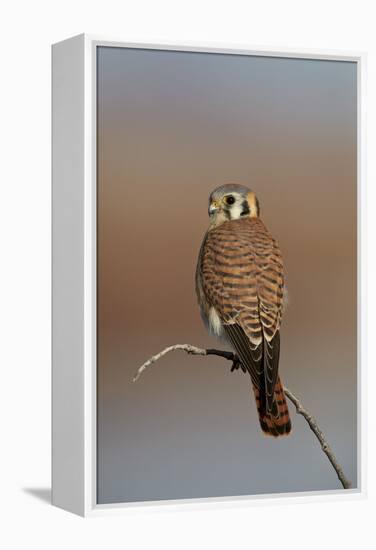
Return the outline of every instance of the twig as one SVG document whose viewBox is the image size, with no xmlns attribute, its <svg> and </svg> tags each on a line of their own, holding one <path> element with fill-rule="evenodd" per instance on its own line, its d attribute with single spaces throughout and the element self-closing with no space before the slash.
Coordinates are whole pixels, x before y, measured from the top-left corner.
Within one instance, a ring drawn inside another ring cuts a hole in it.
<svg viewBox="0 0 376 550">
<path fill-rule="evenodd" d="M 323 451 L 327 456 L 336 472 L 339 479 L 345 489 L 351 488 L 351 483 L 346 477 L 331 448 L 325 438 L 323 433 L 318 426 L 316 421 L 313 416 L 304 409 L 301 403 L 290 390 L 284 387 L 285 394 L 294 405 L 297 413 L 303 416 L 311 429 L 320 443 Z M 239 360 L 235 354 L 231 352 L 213 349 L 205 349 L 187 344 L 178 344 L 170 346 L 153 356 L 140 366 L 136 374 L 133 379 L 133 382 L 137 381 L 143 372 L 151 365 L 170 352 L 180 350 L 192 355 L 199 355 L 201 356 L 214 355 L 222 357 L 233 362 L 232 370 L 240 366 Z"/>
<path fill-rule="evenodd" d="M 184 351 L 189 354 L 198 355 L 207 355 L 207 350 L 198 348 L 187 344 L 177 344 L 166 348 L 146 361 L 143 365 L 140 366 L 136 374 L 133 379 L 133 382 L 136 382 L 143 372 L 145 370 L 152 364 L 154 363 L 170 352 L 179 350 Z"/>
<path fill-rule="evenodd" d="M 346 477 L 333 452 L 331 448 L 325 438 L 323 433 L 318 426 L 315 418 L 306 411 L 301 404 L 301 403 L 292 393 L 288 388 L 284 387 L 285 394 L 294 405 L 295 405 L 297 414 L 302 415 L 306 420 L 310 428 L 313 432 L 319 441 L 321 445 L 322 450 L 327 456 L 332 465 L 336 472 L 338 477 L 342 484 L 345 489 L 351 488 L 351 483 Z"/>
</svg>

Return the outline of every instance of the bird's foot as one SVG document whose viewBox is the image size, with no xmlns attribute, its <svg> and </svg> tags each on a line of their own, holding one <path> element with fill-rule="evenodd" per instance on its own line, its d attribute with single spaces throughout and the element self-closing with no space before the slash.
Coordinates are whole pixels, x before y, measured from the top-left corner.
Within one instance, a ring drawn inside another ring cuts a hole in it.
<svg viewBox="0 0 376 550">
<path fill-rule="evenodd" d="M 242 364 L 238 356 L 236 355 L 234 355 L 233 364 L 232 362 L 231 371 L 232 373 L 234 370 L 238 370 L 240 367 L 243 372 L 246 372 L 246 370 L 244 366 Z"/>
</svg>

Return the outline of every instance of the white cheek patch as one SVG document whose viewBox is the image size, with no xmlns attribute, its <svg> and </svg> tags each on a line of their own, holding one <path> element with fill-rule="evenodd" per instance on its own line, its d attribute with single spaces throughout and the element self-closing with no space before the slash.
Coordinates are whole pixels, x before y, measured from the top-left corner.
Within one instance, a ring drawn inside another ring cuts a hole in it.
<svg viewBox="0 0 376 550">
<path fill-rule="evenodd" d="M 209 311 L 209 325 L 211 332 L 217 336 L 221 335 L 223 331 L 222 322 L 217 312 L 214 307 L 211 307 Z"/>
<path fill-rule="evenodd" d="M 238 202 L 231 206 L 230 213 L 231 219 L 236 219 L 240 218 L 243 210 L 241 202 L 240 205 Z"/>
</svg>

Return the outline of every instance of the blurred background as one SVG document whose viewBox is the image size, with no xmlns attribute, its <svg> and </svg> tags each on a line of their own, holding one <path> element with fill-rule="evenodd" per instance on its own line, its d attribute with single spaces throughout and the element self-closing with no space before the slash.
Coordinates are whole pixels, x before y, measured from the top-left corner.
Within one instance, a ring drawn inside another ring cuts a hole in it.
<svg viewBox="0 0 376 550">
<path fill-rule="evenodd" d="M 98 52 L 98 503 L 321 490 L 341 488 L 335 473 L 304 419 L 290 406 L 293 428 L 292 436 L 274 440 L 261 434 L 249 378 L 241 372 L 230 373 L 230 362 L 213 357 L 191 357 L 176 352 L 152 366 L 135 385 L 131 380 L 139 365 L 163 347 L 176 343 L 190 343 L 204 347 L 224 347 L 207 335 L 199 315 L 194 288 L 194 271 L 199 248 L 208 224 L 207 199 L 212 188 L 231 181 L 252 187 L 260 201 L 262 219 L 279 242 L 285 259 L 289 304 L 281 329 L 281 379 L 315 417 L 354 487 L 357 483 L 356 242 L 356 144 L 357 130 L 356 65 L 350 62 L 326 61 L 99 47 Z"/>
</svg>

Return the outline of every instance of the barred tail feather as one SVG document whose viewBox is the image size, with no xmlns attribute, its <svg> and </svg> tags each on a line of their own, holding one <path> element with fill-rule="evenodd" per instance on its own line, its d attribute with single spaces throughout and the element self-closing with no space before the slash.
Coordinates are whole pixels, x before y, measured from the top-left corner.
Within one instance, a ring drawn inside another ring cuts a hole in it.
<svg viewBox="0 0 376 550">
<path fill-rule="evenodd" d="M 277 437 L 283 435 L 288 435 L 291 431 L 291 421 L 285 395 L 279 375 L 275 386 L 272 410 L 267 412 L 266 404 L 264 399 L 260 397 L 260 392 L 257 388 L 253 386 L 260 423 L 262 431 L 267 435 Z"/>
</svg>

